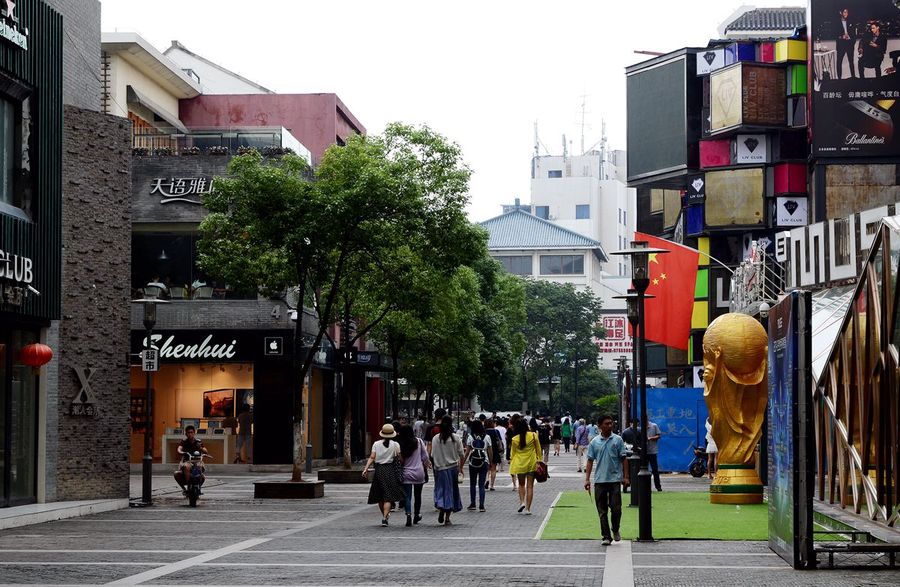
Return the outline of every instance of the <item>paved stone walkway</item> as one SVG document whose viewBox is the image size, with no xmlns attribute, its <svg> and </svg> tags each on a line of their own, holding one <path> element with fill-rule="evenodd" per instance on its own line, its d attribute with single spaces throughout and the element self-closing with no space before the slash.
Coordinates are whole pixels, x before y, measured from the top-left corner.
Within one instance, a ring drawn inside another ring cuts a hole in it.
<svg viewBox="0 0 900 587">
<path fill-rule="evenodd" d="M 580 488 L 581 478 L 571 454 L 551 459 L 551 480 L 538 486 L 532 516 L 516 514 L 517 499 L 506 474 L 487 498 L 487 513 L 463 511 L 453 516 L 453 527 L 439 527 L 431 503 L 431 485 L 424 488 L 424 521 L 408 529 L 402 512 L 393 516 L 389 528 L 382 528 L 376 507 L 365 504 L 368 488 L 364 485 L 326 486 L 326 498 L 312 501 L 254 500 L 253 481 L 286 477 L 282 474 L 217 476 L 213 465 L 199 508 L 189 508 L 169 477 L 155 477 L 155 505 L 0 531 L 0 584 L 238 585 L 395 585 L 446 586 L 481 585 L 489 581 L 514 585 L 609 586 L 650 585 L 810 586 L 898 585 L 900 573 L 889 571 L 793 571 L 761 542 L 665 541 L 649 544 L 624 541 L 605 548 L 595 541 L 544 541 L 535 539 L 549 509 L 561 491 Z M 696 490 L 706 483 L 686 476 L 667 476 L 663 482 L 666 490 Z M 140 494 L 140 476 L 133 478 L 132 493 Z M 468 503 L 468 482 L 463 486 L 464 506 Z"/>
</svg>

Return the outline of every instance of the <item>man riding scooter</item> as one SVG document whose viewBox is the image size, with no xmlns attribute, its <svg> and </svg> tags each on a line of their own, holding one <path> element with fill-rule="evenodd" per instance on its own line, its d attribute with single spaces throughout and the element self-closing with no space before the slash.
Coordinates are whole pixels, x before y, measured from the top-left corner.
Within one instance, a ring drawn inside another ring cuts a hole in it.
<svg viewBox="0 0 900 587">
<path fill-rule="evenodd" d="M 184 492 L 187 488 L 187 481 L 190 477 L 191 463 L 191 454 L 198 452 L 209 455 L 208 451 L 196 437 L 196 429 L 193 425 L 185 426 L 185 439 L 181 441 L 177 448 L 177 452 L 183 456 L 178 470 L 174 474 L 174 478 Z M 200 486 L 205 480 L 205 476 L 201 475 L 200 480 Z"/>
</svg>

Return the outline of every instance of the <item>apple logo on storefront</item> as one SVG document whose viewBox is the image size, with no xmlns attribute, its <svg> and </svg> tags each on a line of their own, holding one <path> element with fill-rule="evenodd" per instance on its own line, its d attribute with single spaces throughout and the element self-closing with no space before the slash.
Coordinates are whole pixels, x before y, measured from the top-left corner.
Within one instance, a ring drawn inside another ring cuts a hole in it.
<svg viewBox="0 0 900 587">
<path fill-rule="evenodd" d="M 264 341 L 264 345 L 265 355 L 270 356 L 282 356 L 282 351 L 283 337 L 266 337 Z"/>
</svg>

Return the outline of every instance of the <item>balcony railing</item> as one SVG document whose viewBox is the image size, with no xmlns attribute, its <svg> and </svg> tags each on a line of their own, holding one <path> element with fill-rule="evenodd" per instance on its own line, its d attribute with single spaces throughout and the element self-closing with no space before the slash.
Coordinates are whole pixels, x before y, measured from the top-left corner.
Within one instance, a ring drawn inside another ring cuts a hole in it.
<svg viewBox="0 0 900 587">
<path fill-rule="evenodd" d="M 311 162 L 310 152 L 284 127 L 268 128 L 262 127 L 240 129 L 191 129 L 189 134 L 160 131 L 156 129 L 136 128 L 133 133 L 133 154 L 141 156 L 198 155 L 237 155 L 254 148 L 265 155 L 278 155 L 292 152 Z"/>
</svg>

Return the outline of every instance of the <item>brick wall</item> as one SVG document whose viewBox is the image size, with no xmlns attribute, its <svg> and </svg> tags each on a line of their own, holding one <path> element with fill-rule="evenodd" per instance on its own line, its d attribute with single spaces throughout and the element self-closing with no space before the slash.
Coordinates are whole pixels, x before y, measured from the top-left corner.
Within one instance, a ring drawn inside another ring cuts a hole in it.
<svg viewBox="0 0 900 587">
<path fill-rule="evenodd" d="M 63 100 L 65 104 L 99 112 L 101 94 L 100 71 L 101 11 L 100 1 L 94 0 L 43 0 L 52 8 L 63 15 L 64 23 L 63 50 Z"/>
<path fill-rule="evenodd" d="M 130 209 L 131 123 L 125 119 L 67 106 L 64 113 L 63 178 L 63 217 L 62 318 L 59 331 L 60 343 L 58 382 L 58 444 L 56 498 L 62 500 L 128 497 L 129 493 L 130 396 L 128 357 L 129 342 L 131 218 Z M 97 416 L 91 417 L 70 415 L 72 401 L 82 389 L 75 368 L 92 370 L 90 385 L 96 398 Z"/>
</svg>

